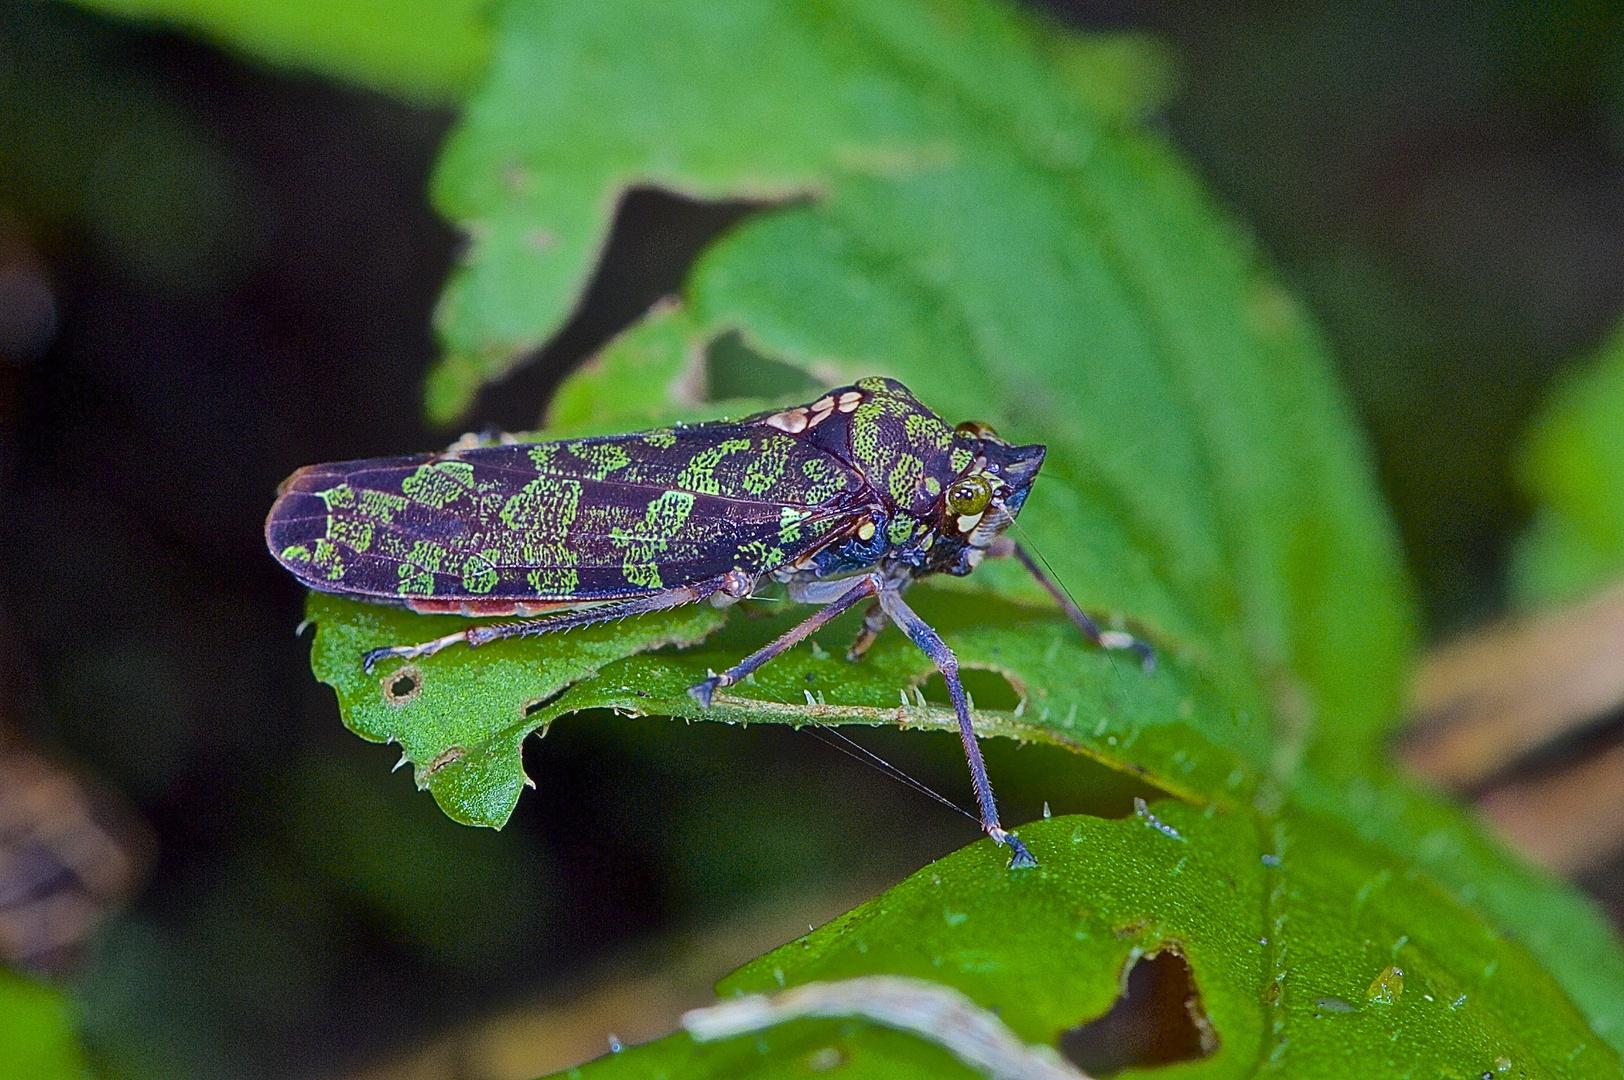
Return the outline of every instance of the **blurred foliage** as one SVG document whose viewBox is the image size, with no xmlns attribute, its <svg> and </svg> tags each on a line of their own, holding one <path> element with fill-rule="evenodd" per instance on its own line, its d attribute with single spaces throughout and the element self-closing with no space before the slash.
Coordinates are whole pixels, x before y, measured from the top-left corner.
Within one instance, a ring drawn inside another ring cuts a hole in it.
<svg viewBox="0 0 1624 1080">
<path fill-rule="evenodd" d="M 320 879 L 330 882 L 335 894 L 369 912 L 397 938 L 414 943 L 437 967 L 474 969 L 502 963 L 512 942 L 509 921 L 545 920 L 549 904 L 547 867 L 520 855 L 518 837 L 502 838 L 434 829 L 429 808 L 398 785 L 386 789 L 367 783 L 359 768 L 328 757 L 312 756 L 289 778 L 295 801 L 286 813 L 293 851 L 307 852 Z"/>
<path fill-rule="evenodd" d="M 1553 394 L 1528 436 L 1518 462 L 1518 477 L 1537 507 L 1535 517 L 1517 546 L 1511 582 L 1514 597 L 1524 607 L 1546 606 L 1573 601 L 1624 576 L 1624 335 L 1615 334 L 1589 366 L 1568 376 Z"/>
<path fill-rule="evenodd" d="M 185 27 L 257 59 L 292 68 L 303 69 L 428 102 L 456 101 L 481 72 L 491 46 L 483 15 L 491 0 L 179 0 L 74 0 L 84 6 L 127 18 Z"/>
<path fill-rule="evenodd" d="M 31 1080 L 84 1080 L 90 1075 L 84 1055 L 77 1042 L 69 1008 L 59 992 L 25 977 L 0 969 L 0 1075 Z"/>
<path fill-rule="evenodd" d="M 138 275 L 161 285 L 185 290 L 214 275 L 235 273 L 232 262 L 242 256 L 241 209 L 243 183 L 227 156 L 123 55 L 124 42 L 105 27 L 56 4 L 28 3 L 0 7 L 0 209 L 29 221 L 35 229 L 75 227 Z"/>
<path fill-rule="evenodd" d="M 1469 5 L 1361 2 L 1149 5 L 1144 18 L 1174 42 L 1191 90 L 1170 104 L 1168 125 L 1221 195 L 1241 211 L 1322 323 L 1366 428 L 1435 634 L 1451 633 L 1494 615 L 1503 600 L 1507 561 L 1522 509 L 1508 462 L 1550 379 L 1570 357 L 1588 353 L 1616 319 L 1624 286 L 1624 187 L 1619 180 L 1624 139 L 1624 7 L 1596 0 L 1495 0 Z"/>
<path fill-rule="evenodd" d="M 368 962 L 355 930 L 395 942 L 425 975 L 449 987 L 505 968 L 516 948 L 554 913 L 558 885 L 545 859 L 524 834 L 475 832 L 450 825 L 410 789 L 337 754 L 310 751 L 286 765 L 282 789 L 259 802 L 245 847 L 225 865 L 209 866 L 198 882 L 207 898 L 188 916 L 124 915 L 103 934 L 95 961 L 77 991 L 89 1039 L 105 1072 L 111 1077 L 159 1077 L 233 1074 L 234 1046 L 259 1038 L 264 1025 L 319 1022 L 310 1012 L 326 999 L 343 968 Z M 156 992 L 177 1022 L 171 1030 L 147 1022 Z"/>
</svg>

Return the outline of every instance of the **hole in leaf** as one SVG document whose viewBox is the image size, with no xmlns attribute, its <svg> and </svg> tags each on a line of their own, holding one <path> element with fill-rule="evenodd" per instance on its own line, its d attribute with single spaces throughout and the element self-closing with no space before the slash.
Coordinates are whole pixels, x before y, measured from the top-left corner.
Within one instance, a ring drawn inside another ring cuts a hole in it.
<svg viewBox="0 0 1624 1080">
<path fill-rule="evenodd" d="M 621 199 L 607 244 L 591 279 L 574 313 L 555 337 L 504 380 L 481 391 L 475 413 L 481 423 L 512 432 L 534 429 L 544 403 L 565 373 L 643 316 L 655 302 L 679 291 L 693 263 L 707 246 L 747 215 L 770 205 L 746 200 L 698 201 L 656 188 L 640 187 L 627 190 Z"/>
<path fill-rule="evenodd" d="M 824 389 L 824 385 L 806 371 L 763 354 L 750 347 L 738 331 L 730 331 L 712 341 L 707 347 L 705 361 L 706 399 L 712 401 L 744 398 L 772 400 L 809 399 Z"/>
<path fill-rule="evenodd" d="M 1014 711 L 1024 696 L 1003 672 L 986 669 L 965 667 L 960 670 L 960 679 L 976 710 Z M 928 702 L 950 708 L 952 703 L 944 677 L 938 672 L 929 676 L 920 687 Z"/>
<path fill-rule="evenodd" d="M 1170 946 L 1132 961 L 1123 980 L 1123 993 L 1105 1015 L 1068 1030 L 1059 1038 L 1059 1048 L 1065 1057 L 1089 1075 L 1108 1077 L 1126 1068 L 1164 1065 L 1207 1057 L 1217 1050 L 1220 1041 L 1201 1005 L 1198 991 L 1186 960 Z"/>
<path fill-rule="evenodd" d="M 421 671 L 414 665 L 408 665 L 384 676 L 380 681 L 383 696 L 386 703 L 394 707 L 400 707 L 406 705 L 422 692 L 423 678 Z"/>
<path fill-rule="evenodd" d="M 555 702 L 569 689 L 568 684 L 543 697 L 530 700 L 524 704 L 522 712 L 525 717 L 529 717 Z"/>
<path fill-rule="evenodd" d="M 466 756 L 467 751 L 463 746 L 453 745 L 432 759 L 422 774 L 425 779 L 432 774 Z"/>
</svg>

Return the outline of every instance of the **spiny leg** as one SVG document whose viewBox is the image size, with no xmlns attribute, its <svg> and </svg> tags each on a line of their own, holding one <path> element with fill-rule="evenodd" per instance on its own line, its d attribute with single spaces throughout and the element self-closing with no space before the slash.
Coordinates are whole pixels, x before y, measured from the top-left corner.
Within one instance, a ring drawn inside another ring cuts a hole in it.
<svg viewBox="0 0 1624 1080">
<path fill-rule="evenodd" d="M 859 577 L 850 588 L 808 618 L 729 669 L 689 688 L 689 692 L 704 708 L 709 708 L 715 690 L 735 684 L 772 659 L 792 647 L 865 598 L 875 596 L 883 584 L 879 575 L 870 573 Z"/>
<path fill-rule="evenodd" d="M 364 669 L 370 673 L 379 661 L 391 657 L 414 659 L 432 655 L 450 645 L 461 643 L 474 647 L 507 638 L 545 634 L 680 606 L 705 598 L 723 586 L 720 578 L 683 587 L 521 622 L 471 625 L 454 633 L 416 645 L 378 648 L 366 653 L 362 661 Z"/>
<path fill-rule="evenodd" d="M 953 702 L 980 812 L 982 827 L 994 841 L 1012 848 L 1011 868 L 1035 867 L 1037 863 L 1022 842 L 1001 827 L 989 779 L 970 716 L 967 698 L 960 679 L 957 657 L 937 633 L 908 607 L 897 589 L 882 589 L 877 597 L 885 612 L 933 662 L 943 676 Z"/>
<path fill-rule="evenodd" d="M 1130 650 L 1138 655 L 1145 671 L 1155 670 L 1157 656 L 1152 646 L 1122 631 L 1103 630 L 1076 604 L 1062 587 L 1049 576 L 1025 548 L 1006 537 L 999 537 L 987 553 L 994 557 L 1014 557 L 1028 570 L 1035 579 L 1055 600 L 1091 643 L 1109 650 Z"/>
</svg>

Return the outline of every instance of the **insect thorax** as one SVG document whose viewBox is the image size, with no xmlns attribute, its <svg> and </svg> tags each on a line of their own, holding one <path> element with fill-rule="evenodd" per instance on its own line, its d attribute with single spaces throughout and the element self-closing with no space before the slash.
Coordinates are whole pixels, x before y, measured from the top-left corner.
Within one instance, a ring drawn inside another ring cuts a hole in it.
<svg viewBox="0 0 1624 1080">
<path fill-rule="evenodd" d="M 935 573 L 962 575 L 972 572 L 984 551 L 1019 511 L 1043 458 L 1043 447 L 1010 447 L 980 423 L 954 429 L 894 380 L 870 378 L 799 408 L 767 416 L 765 422 L 821 447 L 851 464 L 870 496 L 870 508 L 854 532 L 779 575 L 780 579 L 839 576 L 883 565 L 903 566 L 914 578 Z M 998 495 L 992 513 L 955 514 L 946 503 L 950 486 L 970 476 L 985 476 L 987 491 Z"/>
</svg>

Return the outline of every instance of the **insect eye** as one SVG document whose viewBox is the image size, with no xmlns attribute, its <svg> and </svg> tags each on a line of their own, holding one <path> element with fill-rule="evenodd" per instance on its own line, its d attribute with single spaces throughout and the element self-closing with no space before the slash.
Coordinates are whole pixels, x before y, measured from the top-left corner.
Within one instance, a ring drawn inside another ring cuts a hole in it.
<svg viewBox="0 0 1624 1080">
<path fill-rule="evenodd" d="M 965 421 L 955 427 L 955 432 L 962 436 L 1000 443 L 1004 442 L 990 425 L 977 421 Z"/>
<path fill-rule="evenodd" d="M 985 478 L 977 475 L 968 477 L 956 482 L 949 488 L 946 501 L 948 509 L 956 515 L 975 515 L 985 510 L 992 498 L 992 487 Z"/>
</svg>

